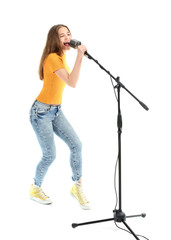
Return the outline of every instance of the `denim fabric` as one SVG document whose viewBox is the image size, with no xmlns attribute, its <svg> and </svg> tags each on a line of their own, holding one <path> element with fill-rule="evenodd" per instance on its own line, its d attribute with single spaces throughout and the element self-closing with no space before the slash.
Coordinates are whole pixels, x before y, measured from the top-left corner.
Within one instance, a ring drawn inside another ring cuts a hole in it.
<svg viewBox="0 0 171 240">
<path fill-rule="evenodd" d="M 68 146 L 70 150 L 70 163 L 72 171 L 72 181 L 79 181 L 82 175 L 82 145 L 80 140 L 70 124 L 65 117 L 63 113 L 60 105 L 50 105 L 42 103 L 36 100 L 33 104 L 30 111 L 30 120 L 33 128 L 35 132 L 39 143 L 42 150 L 42 157 L 40 161 L 37 166 L 34 180 L 35 185 L 41 186 L 49 167 L 56 158 L 56 148 L 54 140 L 54 133 L 64 141 Z"/>
</svg>

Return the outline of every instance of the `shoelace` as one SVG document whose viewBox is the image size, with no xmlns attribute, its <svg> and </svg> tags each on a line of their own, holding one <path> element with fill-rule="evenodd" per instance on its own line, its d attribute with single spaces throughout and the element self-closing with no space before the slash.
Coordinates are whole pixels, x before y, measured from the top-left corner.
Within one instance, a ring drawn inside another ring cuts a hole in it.
<svg viewBox="0 0 171 240">
<path fill-rule="evenodd" d="M 76 193 L 80 203 L 83 205 L 86 205 L 88 202 L 83 192 L 82 187 L 81 185 L 75 185 L 76 187 Z"/>
<path fill-rule="evenodd" d="M 48 198 L 50 198 L 43 192 L 44 191 L 40 188 L 38 192 L 39 193 L 41 198 L 45 200 Z"/>
</svg>

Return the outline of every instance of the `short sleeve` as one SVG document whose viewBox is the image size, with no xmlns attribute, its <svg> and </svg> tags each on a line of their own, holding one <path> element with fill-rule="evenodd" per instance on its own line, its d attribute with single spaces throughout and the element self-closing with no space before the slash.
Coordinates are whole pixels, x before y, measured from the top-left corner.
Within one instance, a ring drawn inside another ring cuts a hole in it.
<svg viewBox="0 0 171 240">
<path fill-rule="evenodd" d="M 54 73 L 54 72 L 58 70 L 58 69 L 65 68 L 65 66 L 61 57 L 55 53 L 51 53 L 53 54 L 49 54 L 45 62 L 46 67 L 49 68 L 50 71 Z"/>
</svg>

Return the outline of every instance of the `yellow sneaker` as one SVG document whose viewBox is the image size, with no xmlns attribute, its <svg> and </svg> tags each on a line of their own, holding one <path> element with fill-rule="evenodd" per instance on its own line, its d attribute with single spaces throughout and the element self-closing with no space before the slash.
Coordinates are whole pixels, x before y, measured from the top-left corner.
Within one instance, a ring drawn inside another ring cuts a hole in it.
<svg viewBox="0 0 171 240">
<path fill-rule="evenodd" d="M 85 210 L 89 210 L 91 208 L 90 205 L 90 204 L 86 199 L 82 190 L 82 185 L 74 183 L 72 188 L 71 191 L 72 196 L 74 196 L 79 202 L 81 207 Z"/>
<path fill-rule="evenodd" d="M 35 186 L 32 184 L 30 188 L 30 198 L 33 200 L 42 204 L 51 204 L 52 202 L 52 200 L 47 196 L 45 194 L 41 188 L 37 186 Z"/>
</svg>

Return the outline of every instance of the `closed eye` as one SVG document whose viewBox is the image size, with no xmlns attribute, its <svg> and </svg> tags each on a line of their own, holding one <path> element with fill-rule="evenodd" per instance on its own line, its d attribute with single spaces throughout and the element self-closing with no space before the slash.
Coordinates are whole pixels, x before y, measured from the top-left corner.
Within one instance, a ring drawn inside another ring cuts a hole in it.
<svg viewBox="0 0 171 240">
<path fill-rule="evenodd" d="M 62 37 L 65 37 L 65 34 L 63 33 L 59 35 L 60 39 Z M 71 33 L 69 32 L 68 31 L 67 36 L 71 36 Z"/>
</svg>

